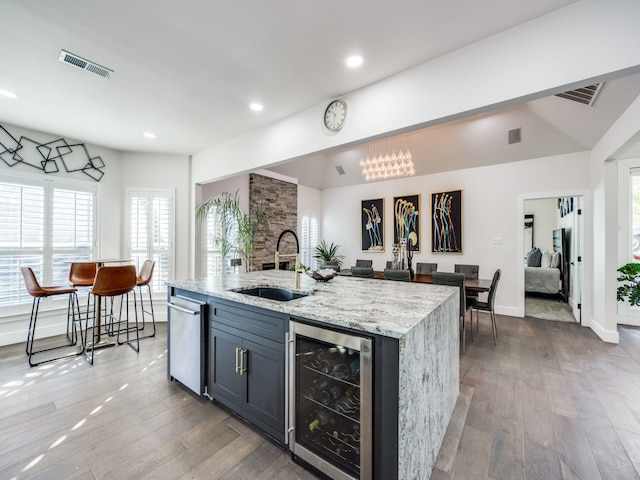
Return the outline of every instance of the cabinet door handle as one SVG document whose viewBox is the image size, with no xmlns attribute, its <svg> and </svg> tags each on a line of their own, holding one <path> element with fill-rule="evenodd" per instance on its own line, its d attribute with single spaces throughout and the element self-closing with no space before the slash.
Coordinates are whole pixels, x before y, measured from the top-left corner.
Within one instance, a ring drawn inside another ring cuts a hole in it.
<svg viewBox="0 0 640 480">
<path fill-rule="evenodd" d="M 239 365 L 239 352 L 240 348 L 236 346 L 235 351 L 235 372 L 238 373 L 239 373 L 240 368 Z"/>
<path fill-rule="evenodd" d="M 242 374 L 246 372 L 245 364 L 245 355 L 247 352 L 247 350 L 245 349 L 241 349 L 239 350 L 240 354 L 240 368 L 239 372 L 241 376 Z"/>
</svg>

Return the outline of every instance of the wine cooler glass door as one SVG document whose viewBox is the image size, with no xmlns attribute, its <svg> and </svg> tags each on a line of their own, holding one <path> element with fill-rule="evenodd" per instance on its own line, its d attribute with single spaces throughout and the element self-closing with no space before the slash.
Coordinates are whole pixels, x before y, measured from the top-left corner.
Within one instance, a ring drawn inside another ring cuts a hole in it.
<svg viewBox="0 0 640 480">
<path fill-rule="evenodd" d="M 292 414 L 290 423 L 293 427 L 291 448 L 296 455 L 333 478 L 356 479 L 371 479 L 371 433 L 372 429 L 371 398 L 371 340 L 298 323 L 292 322 L 291 330 L 293 341 L 291 404 Z"/>
</svg>

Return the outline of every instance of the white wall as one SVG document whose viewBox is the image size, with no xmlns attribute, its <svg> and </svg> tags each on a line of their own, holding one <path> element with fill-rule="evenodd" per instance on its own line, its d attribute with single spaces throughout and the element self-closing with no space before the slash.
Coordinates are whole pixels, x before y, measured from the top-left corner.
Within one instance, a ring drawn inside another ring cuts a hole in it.
<svg viewBox="0 0 640 480">
<path fill-rule="evenodd" d="M 395 195 L 421 194 L 420 214 L 421 252 L 414 255 L 414 262 L 437 262 L 439 271 L 453 271 L 455 263 L 479 264 L 481 278 L 491 278 L 496 268 L 503 269 L 496 300 L 496 310 L 504 315 L 522 316 L 524 311 L 523 295 L 524 283 L 522 231 L 523 207 L 519 202 L 522 195 L 532 195 L 556 197 L 559 192 L 587 190 L 590 184 L 588 168 L 589 154 L 585 153 L 565 155 L 470 169 L 327 190 L 323 191 L 323 239 L 342 245 L 341 253 L 345 255 L 345 266 L 354 264 L 356 258 L 371 259 L 375 269 L 383 269 L 387 260 L 391 260 L 391 246 L 393 242 L 392 200 Z M 463 254 L 431 254 L 430 218 L 430 193 L 462 189 L 463 215 Z M 385 197 L 385 253 L 370 253 L 361 251 L 360 203 L 362 199 Z M 494 245 L 493 237 L 502 237 L 503 245 Z"/>
</svg>

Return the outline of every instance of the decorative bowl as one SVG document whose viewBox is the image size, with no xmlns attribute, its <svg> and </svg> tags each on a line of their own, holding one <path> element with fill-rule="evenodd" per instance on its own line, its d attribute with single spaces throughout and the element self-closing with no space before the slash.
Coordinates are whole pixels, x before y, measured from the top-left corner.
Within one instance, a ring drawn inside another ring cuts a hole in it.
<svg viewBox="0 0 640 480">
<path fill-rule="evenodd" d="M 306 274 L 317 281 L 327 282 L 339 274 L 338 272 L 333 269 L 322 269 L 313 271 L 309 270 L 305 271 Z"/>
</svg>

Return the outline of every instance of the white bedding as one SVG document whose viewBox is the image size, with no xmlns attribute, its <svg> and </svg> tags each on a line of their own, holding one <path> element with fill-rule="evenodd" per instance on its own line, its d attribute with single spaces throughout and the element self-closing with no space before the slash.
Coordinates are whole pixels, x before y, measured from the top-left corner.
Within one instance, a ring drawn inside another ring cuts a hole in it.
<svg viewBox="0 0 640 480">
<path fill-rule="evenodd" d="M 560 268 L 530 267 L 525 267 L 525 292 L 531 292 L 551 294 L 557 294 L 560 290 L 561 286 L 560 277 Z"/>
</svg>

